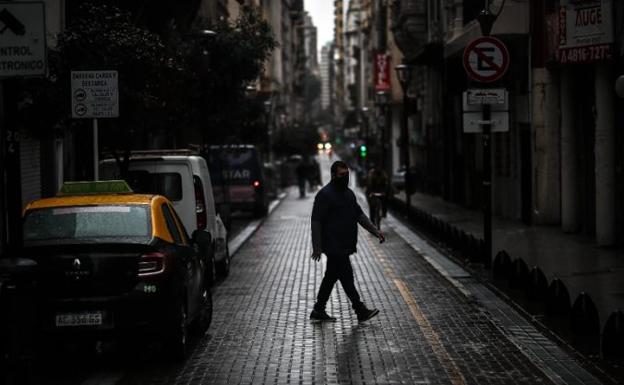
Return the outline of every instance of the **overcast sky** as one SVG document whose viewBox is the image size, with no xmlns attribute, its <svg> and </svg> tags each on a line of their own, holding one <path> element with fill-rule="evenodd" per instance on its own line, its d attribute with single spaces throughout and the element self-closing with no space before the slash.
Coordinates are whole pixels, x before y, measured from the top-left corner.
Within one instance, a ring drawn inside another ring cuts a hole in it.
<svg viewBox="0 0 624 385">
<path fill-rule="evenodd" d="M 320 51 L 321 47 L 326 43 L 333 40 L 334 20 L 334 11 L 333 6 L 334 0 L 304 0 L 304 8 L 308 11 L 312 18 L 314 24 L 317 28 L 317 34 L 318 50 Z"/>
</svg>

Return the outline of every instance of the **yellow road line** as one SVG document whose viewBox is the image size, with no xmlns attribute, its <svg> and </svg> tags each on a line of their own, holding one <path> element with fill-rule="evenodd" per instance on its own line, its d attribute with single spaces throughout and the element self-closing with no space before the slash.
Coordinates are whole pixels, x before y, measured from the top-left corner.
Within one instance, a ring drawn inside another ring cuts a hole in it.
<svg viewBox="0 0 624 385">
<path fill-rule="evenodd" d="M 399 290 L 404 300 L 407 304 L 414 318 L 420 327 L 423 334 L 439 361 L 444 367 L 449 375 L 452 384 L 457 385 L 465 384 L 465 380 L 460 370 L 445 348 L 438 335 L 418 305 L 404 282 L 398 278 L 393 280 Z"/>
<path fill-rule="evenodd" d="M 439 336 L 424 314 L 404 281 L 396 277 L 394 270 L 388 260 L 378 246 L 366 236 L 370 249 L 380 262 L 383 267 L 385 274 L 392 280 L 399 291 L 403 299 L 408 306 L 413 317 L 419 326 L 424 336 L 438 360 L 445 369 L 448 374 L 452 384 L 457 385 L 464 385 L 466 382 L 464 377 L 459 368 L 448 352 L 445 348 Z"/>
</svg>

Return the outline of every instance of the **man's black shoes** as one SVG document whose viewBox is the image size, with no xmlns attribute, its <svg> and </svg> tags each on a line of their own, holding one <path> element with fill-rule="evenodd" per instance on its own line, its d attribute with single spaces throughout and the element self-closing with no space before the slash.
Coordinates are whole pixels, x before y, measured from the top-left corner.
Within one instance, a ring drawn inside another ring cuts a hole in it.
<svg viewBox="0 0 624 385">
<path fill-rule="evenodd" d="M 374 317 L 379 313 L 379 309 L 371 309 L 363 308 L 356 311 L 358 321 L 363 322 L 368 320 Z M 316 321 L 327 321 L 332 322 L 336 321 L 336 318 L 329 315 L 323 310 L 319 310 L 313 309 L 310 315 L 310 319 Z"/>
<path fill-rule="evenodd" d="M 329 321 L 331 322 L 336 321 L 336 318 L 329 315 L 323 310 L 319 310 L 313 309 L 310 315 L 310 319 L 312 320 L 319 321 Z"/>
<path fill-rule="evenodd" d="M 380 310 L 376 309 L 370 309 L 364 308 L 357 311 L 357 318 L 359 322 L 363 322 L 368 320 L 372 318 L 378 314 Z"/>
</svg>

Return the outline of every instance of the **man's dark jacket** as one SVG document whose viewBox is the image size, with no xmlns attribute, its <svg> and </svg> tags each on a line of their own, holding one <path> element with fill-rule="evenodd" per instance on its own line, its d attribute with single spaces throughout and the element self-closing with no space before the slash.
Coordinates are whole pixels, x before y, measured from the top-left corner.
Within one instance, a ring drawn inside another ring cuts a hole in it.
<svg viewBox="0 0 624 385">
<path fill-rule="evenodd" d="M 349 255 L 355 253 L 356 249 L 358 228 L 358 218 L 364 213 L 357 202 L 355 195 L 351 189 L 340 189 L 331 181 L 319 191 L 316 195 L 313 208 L 311 221 L 321 223 L 321 251 L 327 255 Z"/>
</svg>

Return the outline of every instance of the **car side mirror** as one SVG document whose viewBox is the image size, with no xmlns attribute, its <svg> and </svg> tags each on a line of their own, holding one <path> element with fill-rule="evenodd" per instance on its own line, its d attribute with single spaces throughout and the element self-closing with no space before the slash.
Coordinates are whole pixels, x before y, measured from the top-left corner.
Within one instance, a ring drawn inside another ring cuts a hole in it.
<svg viewBox="0 0 624 385">
<path fill-rule="evenodd" d="M 206 244 L 210 244 L 212 240 L 210 234 L 204 231 L 195 229 L 192 234 L 192 239 L 193 243 L 199 244 L 202 245 Z"/>
</svg>

